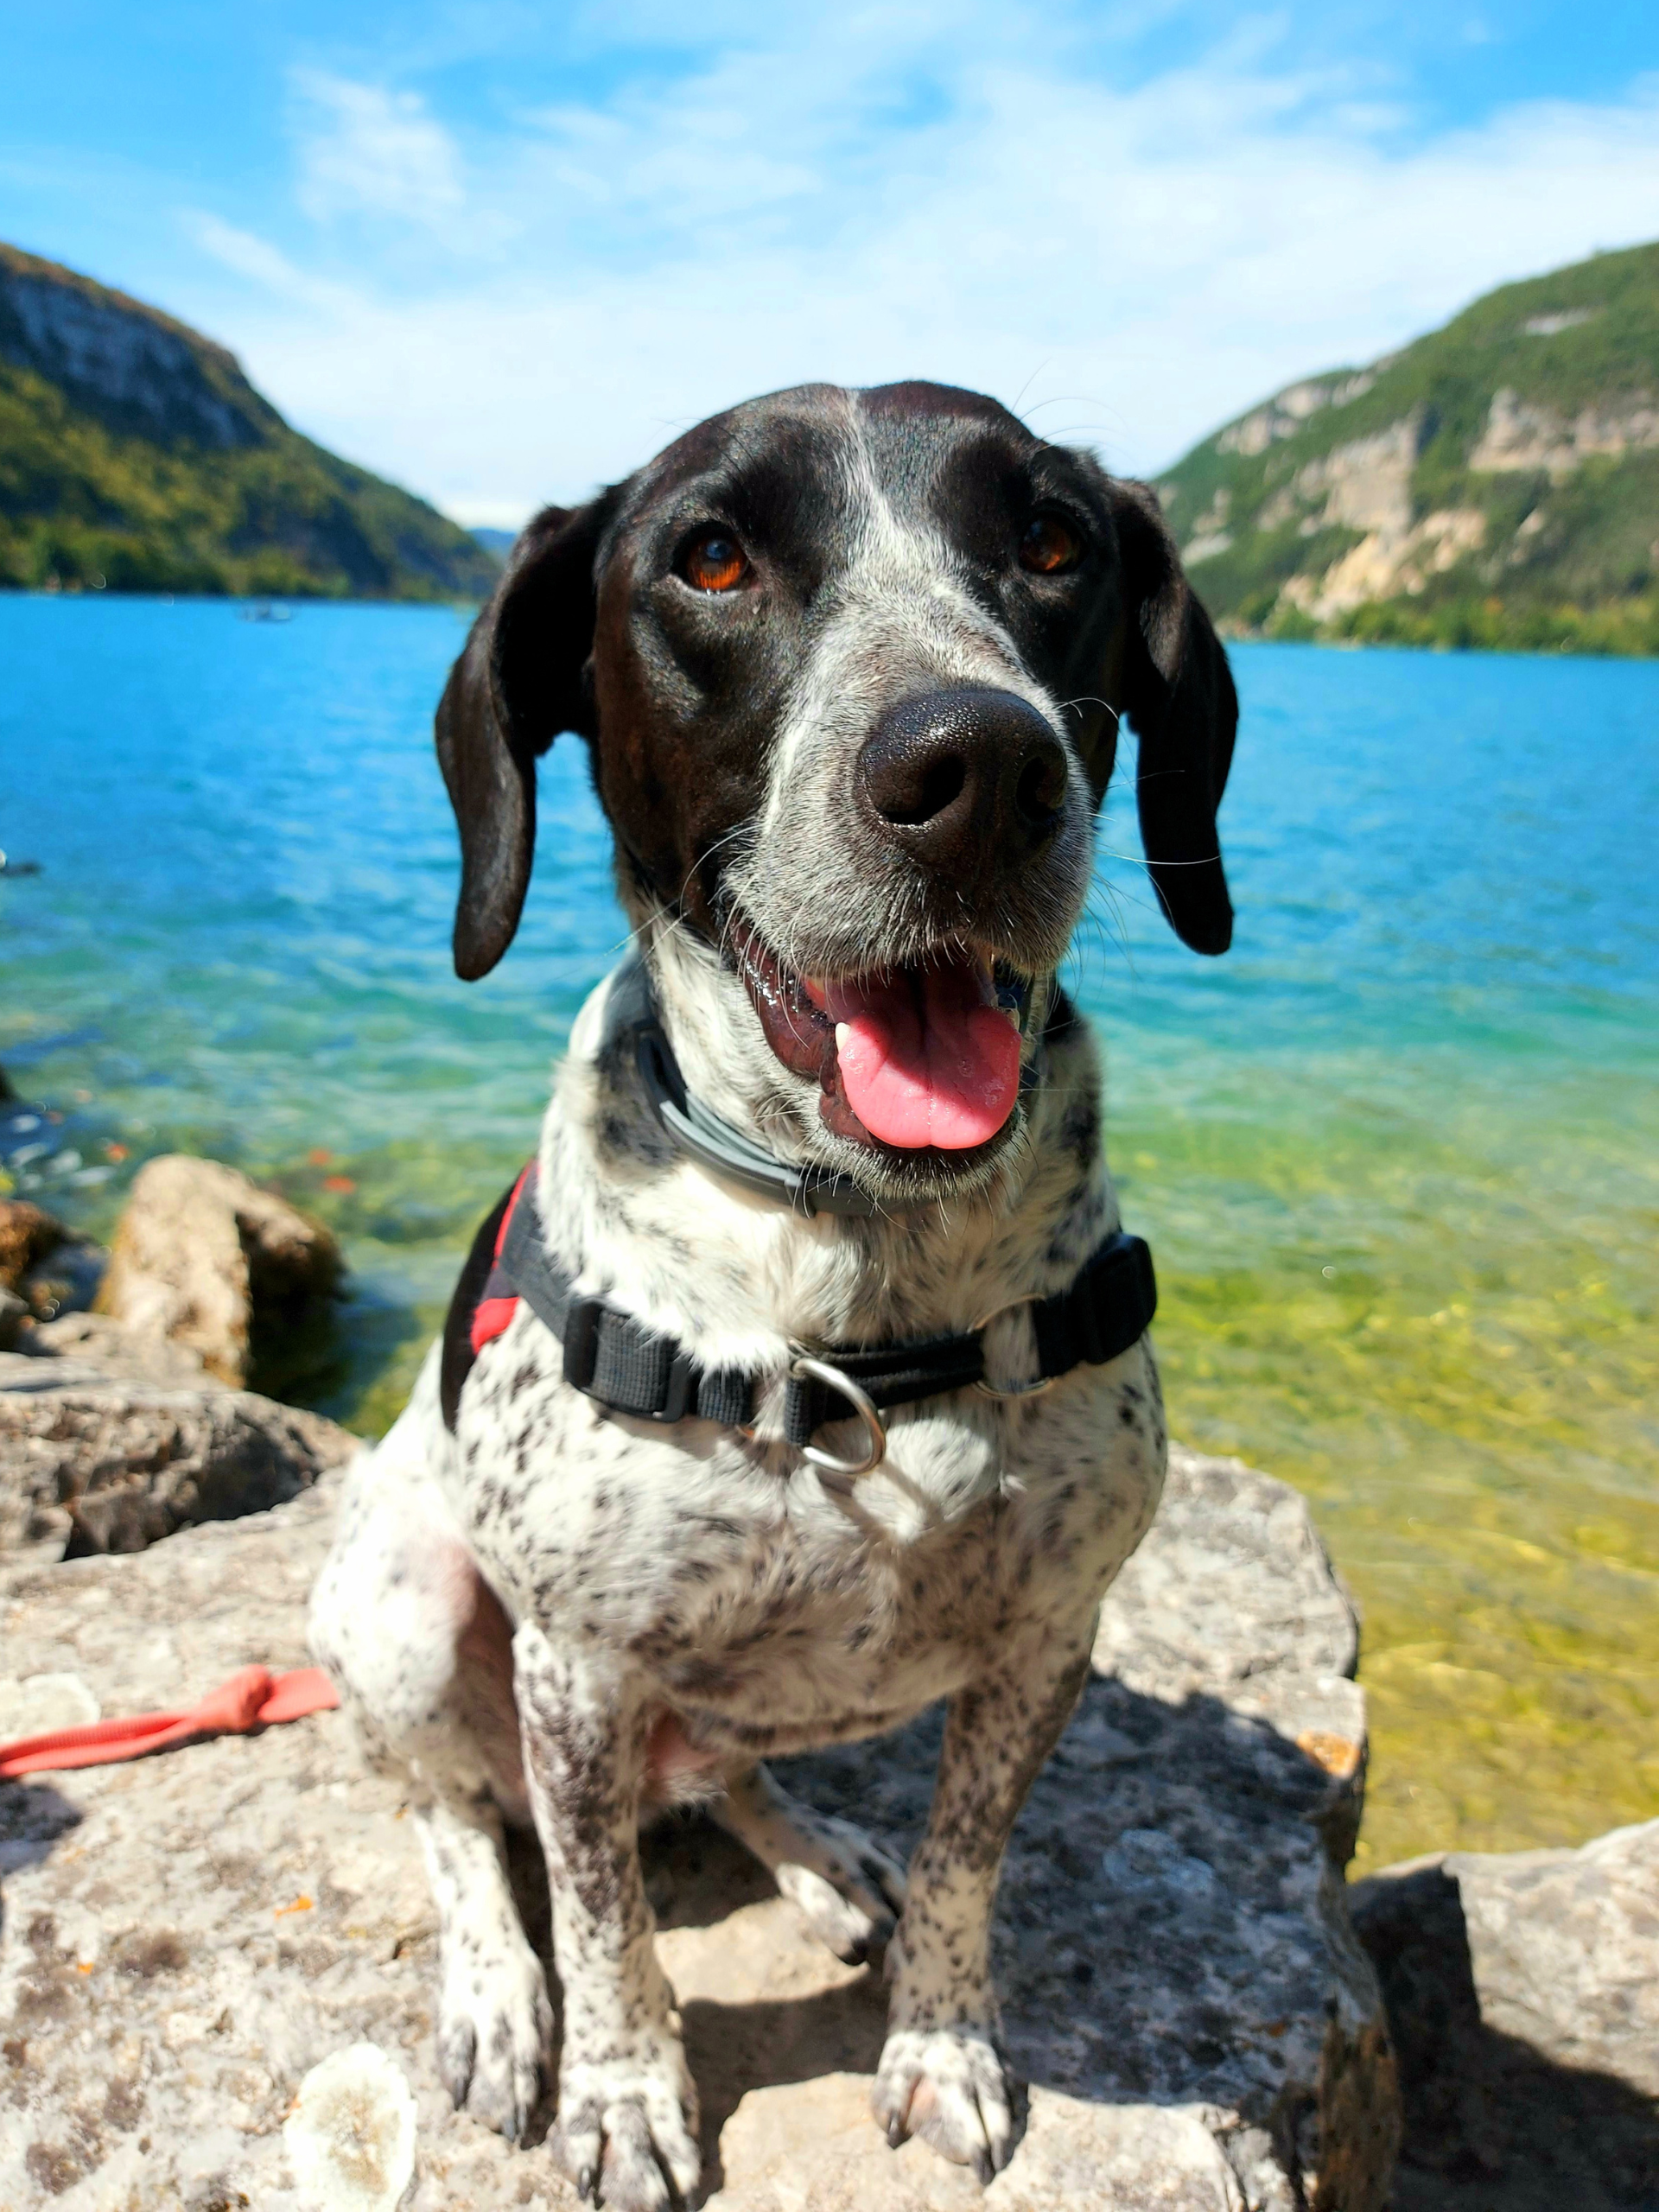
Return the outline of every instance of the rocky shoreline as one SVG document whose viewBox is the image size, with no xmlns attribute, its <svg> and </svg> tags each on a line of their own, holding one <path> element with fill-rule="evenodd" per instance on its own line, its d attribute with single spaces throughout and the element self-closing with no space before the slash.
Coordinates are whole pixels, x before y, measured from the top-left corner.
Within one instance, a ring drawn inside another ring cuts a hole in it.
<svg viewBox="0 0 1659 2212">
<path fill-rule="evenodd" d="M 149 1161 L 137 1177 L 110 1255 L 100 1253 L 29 1201 L 0 1201 L 0 1548 L 55 1544 L 57 1557 L 139 1550 L 188 1525 L 238 1517 L 288 1501 L 356 1448 L 356 1440 L 331 1421 L 245 1389 L 261 1351 L 315 1329 L 341 1276 L 340 1252 L 327 1231 L 282 1200 L 220 1164 L 171 1154 Z"/>
<path fill-rule="evenodd" d="M 1442 1856 L 1345 1884 L 1363 1808 L 1367 1739 L 1354 1617 L 1299 1495 L 1249 1467 L 1177 1450 L 1158 1522 L 1108 1600 L 1084 1703 L 1016 1832 L 995 1937 L 1010 2041 L 1031 2088 L 1024 2140 L 986 2206 L 1325 2212 L 1603 2212 L 1659 2203 L 1659 1822 L 1615 1832 L 1576 1853 Z M 434 1932 L 412 1837 L 391 1787 L 365 1774 L 338 1713 L 251 1737 L 212 1739 L 130 1764 L 0 1784 L 0 2202 L 85 2207 L 458 2207 L 575 2202 L 543 2148 L 513 2152 L 448 2107 L 430 2053 Z M 244 1388 L 270 1329 L 309 1326 L 339 1278 L 339 1255 L 313 1223 L 217 1164 L 171 1159 L 141 1171 L 109 1267 L 33 1207 L 0 1206 L 0 1737 L 194 1699 L 241 1665 L 304 1665 L 303 1605 L 327 1539 L 346 1431 Z M 978 2187 L 918 2145 L 891 2154 L 864 2110 L 882 2022 L 879 1979 L 823 1955 L 737 1850 L 705 1823 L 675 1822 L 651 1839 L 652 1897 L 703 2094 L 711 2204 L 753 2212 L 969 2205 Z M 937 1728 L 926 1719 L 893 1738 L 797 1761 L 791 1785 L 910 1847 L 931 1791 Z M 546 1925 L 533 1850 L 519 1866 L 532 1927 Z"/>
</svg>

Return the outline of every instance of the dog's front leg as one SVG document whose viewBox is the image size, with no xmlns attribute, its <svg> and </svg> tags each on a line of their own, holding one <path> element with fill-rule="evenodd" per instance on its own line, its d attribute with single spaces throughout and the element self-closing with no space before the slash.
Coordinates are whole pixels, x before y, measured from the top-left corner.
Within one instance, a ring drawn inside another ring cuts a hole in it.
<svg viewBox="0 0 1659 2212">
<path fill-rule="evenodd" d="M 1093 1613 L 1067 1631 L 1052 1624 L 999 1654 L 990 1672 L 951 1699 L 928 1828 L 909 1868 L 907 1902 L 888 1954 L 890 2023 L 871 2101 L 893 2145 L 913 2133 L 988 2183 L 1012 2154 L 1014 2119 L 988 1954 L 990 1923 L 1002 1858 L 1014 1824 L 1033 1781 L 1065 1726 L 1086 1676 L 1094 1628 Z"/>
<path fill-rule="evenodd" d="M 644 1700 L 617 1656 L 589 1644 L 555 1645 L 537 1625 L 525 1624 L 514 1636 L 515 1681 L 531 1802 L 549 1867 L 556 1961 L 563 2000 L 558 2132 L 564 2163 L 581 2195 L 622 2212 L 658 2212 L 671 2202 L 670 2183 L 683 2201 L 692 2202 L 700 2173 L 696 2093 L 686 2066 L 671 1992 L 658 1961 L 637 1845 L 647 1731 Z"/>
</svg>

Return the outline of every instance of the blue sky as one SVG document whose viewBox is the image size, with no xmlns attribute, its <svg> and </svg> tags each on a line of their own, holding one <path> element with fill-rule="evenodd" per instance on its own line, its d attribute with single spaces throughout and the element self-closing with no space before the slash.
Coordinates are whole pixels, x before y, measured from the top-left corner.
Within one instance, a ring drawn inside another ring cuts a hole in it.
<svg viewBox="0 0 1659 2212">
<path fill-rule="evenodd" d="M 1397 345 L 1496 282 L 1659 233 L 1659 12 L 1651 6 L 1295 4 L 1253 13 L 1178 0 L 1128 9 L 1072 0 L 893 0 L 880 7 L 614 0 L 604 8 L 480 0 L 397 6 L 163 0 L 143 11 L 101 0 L 4 1 L 0 94 L 0 235 L 157 302 L 235 347 L 262 388 L 303 429 L 474 521 L 515 522 L 542 498 L 569 498 L 639 461 L 686 423 L 745 393 L 817 375 L 855 383 L 922 373 L 997 391 L 1051 434 L 1097 444 L 1115 467 L 1152 472 L 1217 423 L 1296 375 Z"/>
</svg>

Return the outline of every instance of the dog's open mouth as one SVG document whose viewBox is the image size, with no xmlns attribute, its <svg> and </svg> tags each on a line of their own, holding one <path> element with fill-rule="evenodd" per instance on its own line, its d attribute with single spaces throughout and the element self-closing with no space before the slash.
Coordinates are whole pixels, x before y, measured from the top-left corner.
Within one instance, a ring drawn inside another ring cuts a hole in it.
<svg viewBox="0 0 1659 2212">
<path fill-rule="evenodd" d="M 1010 975 L 1000 975 L 989 954 L 966 945 L 944 946 L 922 963 L 875 970 L 851 979 L 797 975 L 787 968 L 741 916 L 730 931 L 737 965 L 773 1052 L 786 1067 L 822 1084 L 821 1118 L 833 1135 L 911 1154 L 928 1149 L 960 1154 L 987 1144 L 1007 1125 L 1018 1101 L 1021 1055 L 1020 1020 L 1027 987 Z"/>
</svg>

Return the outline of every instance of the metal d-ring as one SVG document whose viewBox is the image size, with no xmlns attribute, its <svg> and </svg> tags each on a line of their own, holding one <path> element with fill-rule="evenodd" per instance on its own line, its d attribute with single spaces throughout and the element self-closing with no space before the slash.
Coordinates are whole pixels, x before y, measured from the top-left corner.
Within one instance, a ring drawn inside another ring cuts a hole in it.
<svg viewBox="0 0 1659 2212">
<path fill-rule="evenodd" d="M 806 1354 L 797 1354 L 788 1370 L 792 1378 L 811 1377 L 850 1402 L 864 1422 L 871 1442 L 866 1458 L 857 1462 L 843 1460 L 809 1443 L 801 1447 L 804 1459 L 823 1471 L 849 1478 L 857 1478 L 870 1473 L 881 1463 L 887 1450 L 887 1432 L 876 1406 L 866 1392 L 839 1369 Z"/>
<path fill-rule="evenodd" d="M 975 1380 L 973 1389 L 997 1401 L 1012 1401 L 1035 1397 L 1046 1392 L 1059 1378 L 1056 1376 L 1039 1377 L 1031 1382 L 1003 1387 L 994 1385 L 982 1376 Z M 971 1333 L 980 1335 L 998 1318 L 1020 1307 L 1035 1303 L 1041 1294 L 1033 1293 L 993 1310 L 974 1325 Z"/>
</svg>

